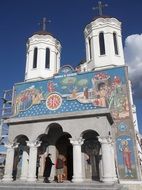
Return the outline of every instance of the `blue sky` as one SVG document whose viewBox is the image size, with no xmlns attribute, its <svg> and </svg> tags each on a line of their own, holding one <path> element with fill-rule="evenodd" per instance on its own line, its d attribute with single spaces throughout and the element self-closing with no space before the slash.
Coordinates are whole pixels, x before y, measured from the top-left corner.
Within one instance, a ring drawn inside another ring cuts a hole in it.
<svg viewBox="0 0 142 190">
<path fill-rule="evenodd" d="M 0 97 L 4 89 L 11 89 L 14 83 L 21 82 L 24 80 L 25 65 L 26 59 L 26 43 L 29 37 L 33 35 L 36 31 L 40 30 L 40 26 L 38 24 L 43 17 L 51 20 L 51 23 L 47 25 L 47 30 L 53 34 L 61 43 L 62 47 L 61 61 L 61 65 L 69 64 L 73 66 L 73 67 L 79 64 L 80 60 L 85 58 L 85 46 L 83 32 L 85 27 L 94 17 L 98 15 L 98 11 L 93 11 L 92 7 L 96 6 L 98 1 L 94 0 L 1 0 L 0 3 L 0 67 L 1 65 L 0 74 Z M 137 108 L 139 125 L 142 133 L 142 85 L 141 81 L 142 77 L 141 70 L 142 72 L 142 54 L 141 56 L 142 48 L 142 26 L 141 22 L 142 14 L 142 0 L 105 0 L 101 1 L 108 4 L 108 7 L 104 9 L 103 13 L 106 15 L 113 16 L 122 22 L 123 45 L 125 50 L 125 58 L 130 69 L 130 77 L 133 83 L 134 98 Z"/>
</svg>

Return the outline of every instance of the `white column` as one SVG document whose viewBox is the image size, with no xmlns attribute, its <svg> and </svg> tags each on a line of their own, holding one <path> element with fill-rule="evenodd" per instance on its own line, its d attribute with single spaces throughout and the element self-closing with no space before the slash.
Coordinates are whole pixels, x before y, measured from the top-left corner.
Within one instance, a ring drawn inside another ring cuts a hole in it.
<svg viewBox="0 0 142 190">
<path fill-rule="evenodd" d="M 112 139 L 109 137 L 99 137 L 98 139 L 101 144 L 102 156 L 102 181 L 105 182 L 113 182 L 117 181 L 115 165 L 114 150 L 112 142 Z"/>
<path fill-rule="evenodd" d="M 12 181 L 13 181 L 12 174 L 13 170 L 14 156 L 14 149 L 18 147 L 18 142 L 16 145 L 15 143 L 11 144 L 10 143 L 5 145 L 7 148 L 6 161 L 5 166 L 5 170 L 4 174 L 3 181 L 9 181 L 7 182 Z"/>
<path fill-rule="evenodd" d="M 33 141 L 32 143 L 32 141 L 28 141 L 27 143 L 27 147 L 28 146 L 30 147 L 29 154 L 29 163 L 28 172 L 28 176 L 27 181 L 34 182 L 37 180 L 36 177 L 36 172 L 37 156 L 37 147 L 39 147 L 41 143 L 42 142 L 37 141 Z"/>
<path fill-rule="evenodd" d="M 56 163 L 56 147 L 54 145 L 50 145 L 49 147 L 48 145 L 48 151 L 51 155 L 51 159 L 54 164 Z M 49 179 L 52 181 L 53 181 L 56 175 L 55 171 L 56 173 L 55 165 L 52 165 L 50 177 Z"/>
<path fill-rule="evenodd" d="M 21 173 L 20 180 L 27 180 L 28 174 L 28 166 L 29 156 L 27 151 L 25 150 L 23 151 L 22 160 L 22 164 Z"/>
<path fill-rule="evenodd" d="M 90 61 L 90 52 L 89 45 L 88 38 L 85 39 L 86 45 L 86 58 L 87 62 Z"/>
<path fill-rule="evenodd" d="M 45 154 L 41 154 L 43 155 L 40 154 L 40 160 L 39 164 L 40 166 L 39 167 L 38 176 L 39 178 L 43 178 L 44 169 L 45 165 Z"/>
<path fill-rule="evenodd" d="M 38 53 L 37 62 L 37 66 L 39 70 L 39 72 L 42 72 L 40 73 L 42 76 L 42 73 L 45 69 L 45 57 L 46 59 L 45 54 L 46 49 L 44 48 L 38 48 Z"/>
<path fill-rule="evenodd" d="M 86 162 L 87 164 L 86 158 L 84 153 L 82 153 L 82 163 L 84 163 L 84 164 L 82 168 L 82 174 L 84 180 L 86 177 L 85 168 L 86 170 Z"/>
<path fill-rule="evenodd" d="M 58 50 L 57 55 L 57 71 L 55 72 L 58 72 L 60 68 L 60 58 L 61 60 L 60 56 L 60 52 Z"/>
<path fill-rule="evenodd" d="M 75 182 L 81 182 L 83 181 L 83 177 L 82 164 L 82 158 L 81 149 L 81 145 L 82 145 L 84 140 L 80 138 L 78 139 L 70 139 L 70 141 L 73 146 L 73 177 L 72 181 Z"/>
</svg>

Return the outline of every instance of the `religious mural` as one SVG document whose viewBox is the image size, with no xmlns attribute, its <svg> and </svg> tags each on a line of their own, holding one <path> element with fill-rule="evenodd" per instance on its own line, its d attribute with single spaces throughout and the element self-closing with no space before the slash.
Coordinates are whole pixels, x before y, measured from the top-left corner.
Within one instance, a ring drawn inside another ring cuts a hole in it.
<svg viewBox="0 0 142 190">
<path fill-rule="evenodd" d="M 129 179 L 135 179 L 137 178 L 136 173 L 135 162 L 133 142 L 132 138 L 129 136 L 127 136 L 123 135 L 125 136 L 120 136 L 116 139 L 117 153 L 117 159 L 119 168 L 119 172 L 120 178 Z"/>
<path fill-rule="evenodd" d="M 120 132 L 125 132 L 128 128 L 129 127 L 125 124 L 127 123 L 122 122 L 117 126 L 119 127 L 117 127 Z"/>
<path fill-rule="evenodd" d="M 15 85 L 14 90 L 14 96 L 13 101 L 14 109 L 13 117 L 19 117 L 17 118 L 28 117 L 41 116 L 46 115 L 50 116 L 51 115 L 65 113 L 74 113 L 83 111 L 94 110 L 105 108 L 109 108 L 115 121 L 116 150 L 117 156 L 116 154 L 118 174 L 120 179 L 126 179 L 132 180 L 137 178 L 136 166 L 136 162 L 134 152 L 133 132 L 131 135 L 131 129 L 133 128 L 133 124 L 129 108 L 130 108 L 129 101 L 129 96 L 127 73 L 127 66 L 119 67 L 97 71 L 78 73 L 69 66 L 65 66 L 60 69 L 59 73 L 52 78 L 44 80 L 30 82 L 20 83 Z"/>
<path fill-rule="evenodd" d="M 112 112 L 114 119 L 119 120 L 125 118 L 129 116 L 129 111 L 126 81 L 126 74 L 125 67 L 114 68 L 101 71 L 97 71 L 82 73 L 78 73 L 73 70 L 70 66 L 64 66 L 60 71 L 58 75 L 56 75 L 51 79 L 44 80 L 32 82 L 27 82 L 15 85 L 14 104 L 14 117 L 24 117 L 51 114 L 58 114 L 68 112 L 73 112 L 89 110 L 105 108 L 110 108 Z"/>
</svg>

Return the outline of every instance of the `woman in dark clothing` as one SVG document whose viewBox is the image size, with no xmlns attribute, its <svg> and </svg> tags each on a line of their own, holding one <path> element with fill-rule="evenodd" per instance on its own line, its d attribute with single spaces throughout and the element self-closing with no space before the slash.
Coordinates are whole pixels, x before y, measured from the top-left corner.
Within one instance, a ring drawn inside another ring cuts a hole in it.
<svg viewBox="0 0 142 190">
<path fill-rule="evenodd" d="M 54 165 L 54 164 L 51 159 L 51 157 L 50 159 L 51 154 L 48 154 L 46 158 L 45 164 L 44 175 L 43 174 L 44 178 L 44 182 L 46 183 L 50 183 L 49 179 L 48 179 L 50 176 L 52 165 Z"/>
</svg>

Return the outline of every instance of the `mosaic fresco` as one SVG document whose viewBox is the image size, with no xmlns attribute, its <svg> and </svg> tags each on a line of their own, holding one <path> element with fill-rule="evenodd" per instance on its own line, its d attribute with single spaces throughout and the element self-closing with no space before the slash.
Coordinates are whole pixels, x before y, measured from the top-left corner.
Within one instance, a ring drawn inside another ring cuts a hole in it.
<svg viewBox="0 0 142 190">
<path fill-rule="evenodd" d="M 126 135 L 122 136 L 121 136 L 116 139 L 117 154 L 117 158 L 119 169 L 119 174 L 121 178 L 126 179 L 135 179 L 137 178 L 136 173 L 135 162 L 133 145 L 133 141 L 131 137 L 129 136 L 124 136 Z"/>
<path fill-rule="evenodd" d="M 60 70 L 59 74 L 50 79 L 32 82 L 28 82 L 17 84 L 15 85 L 14 102 L 14 117 L 25 117 L 41 115 L 54 114 L 58 114 L 68 112 L 73 112 L 89 110 L 105 108 L 110 108 L 112 112 L 114 119 L 118 120 L 129 116 L 129 111 L 127 95 L 126 78 L 126 74 L 125 67 L 121 67 L 117 68 L 103 70 L 103 71 L 80 73 L 75 72 L 70 66 L 65 66 Z"/>
</svg>

